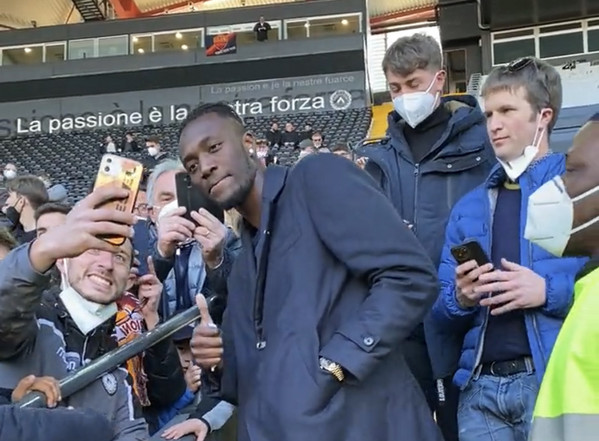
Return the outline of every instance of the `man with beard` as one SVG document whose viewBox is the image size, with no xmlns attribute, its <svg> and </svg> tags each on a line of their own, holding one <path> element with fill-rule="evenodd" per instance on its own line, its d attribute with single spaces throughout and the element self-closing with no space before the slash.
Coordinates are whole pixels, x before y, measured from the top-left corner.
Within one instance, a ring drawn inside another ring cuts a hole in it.
<svg viewBox="0 0 599 441">
<path fill-rule="evenodd" d="M 105 187 L 93 193 L 79 203 L 67 216 L 64 224 L 51 228 L 32 242 L 12 250 L 0 263 L 0 388 L 13 389 L 22 378 L 28 375 L 49 376 L 60 379 L 87 362 L 117 347 L 111 336 L 114 324 L 111 320 L 116 312 L 115 300 L 123 293 L 133 258 L 131 240 L 134 215 L 102 207 L 108 201 L 128 197 L 128 191 Z M 111 421 L 114 435 L 113 441 L 136 441 L 146 439 L 148 435 L 145 422 L 134 415 L 131 390 L 125 370 L 118 369 L 106 373 L 99 379 L 64 400 L 62 404 L 78 408 L 93 408 Z M 45 295 L 55 264 L 62 273 L 62 292 L 58 295 Z M 101 234 L 127 238 L 121 246 L 115 246 L 99 238 Z"/>
<path fill-rule="evenodd" d="M 578 133 L 567 156 L 565 173 L 542 186 L 529 199 L 525 237 L 555 256 L 588 256 L 592 258 L 578 275 L 574 291 L 574 303 L 563 324 L 555 345 L 541 385 L 534 413 L 531 441 L 588 441 L 595 440 L 599 431 L 599 358 L 597 348 L 599 340 L 599 323 L 596 318 L 599 310 L 599 115 L 597 113 Z"/>
<path fill-rule="evenodd" d="M 225 103 L 203 105 L 192 112 L 182 126 L 179 153 L 192 181 L 224 209 L 236 208 L 243 217 L 242 252 L 236 260 L 229 278 L 229 302 L 222 325 L 222 338 L 205 314 L 201 325 L 195 329 L 191 344 L 193 355 L 206 374 L 204 383 L 224 400 L 239 406 L 238 440 L 243 441 L 297 441 L 312 440 L 347 441 L 416 439 L 422 441 L 442 440 L 424 398 L 402 355 L 402 343 L 433 303 L 437 288 L 436 271 L 428 256 L 374 181 L 348 160 L 332 155 L 317 155 L 302 160 L 291 169 L 275 166 L 260 168 L 248 153 L 255 148 L 253 136 L 245 130 L 240 117 Z"/>
</svg>

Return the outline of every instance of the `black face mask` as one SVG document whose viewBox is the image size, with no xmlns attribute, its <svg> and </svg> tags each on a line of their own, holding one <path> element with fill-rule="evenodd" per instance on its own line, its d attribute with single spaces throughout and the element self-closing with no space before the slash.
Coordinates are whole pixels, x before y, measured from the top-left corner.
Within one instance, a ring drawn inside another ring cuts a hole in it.
<svg viewBox="0 0 599 441">
<path fill-rule="evenodd" d="M 16 208 L 11 206 L 6 209 L 6 216 L 13 226 L 15 227 L 19 224 L 20 220 L 20 215 Z"/>
</svg>

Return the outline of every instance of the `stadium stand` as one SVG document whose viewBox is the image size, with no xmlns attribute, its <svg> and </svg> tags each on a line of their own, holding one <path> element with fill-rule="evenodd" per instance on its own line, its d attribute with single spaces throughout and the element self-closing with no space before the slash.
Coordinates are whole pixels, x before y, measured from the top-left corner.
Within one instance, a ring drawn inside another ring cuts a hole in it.
<svg viewBox="0 0 599 441">
<path fill-rule="evenodd" d="M 39 174 L 46 171 L 55 182 L 65 185 L 73 202 L 77 201 L 86 195 L 94 179 L 101 154 L 100 149 L 106 136 L 110 135 L 118 142 L 123 139 L 126 132 L 133 129 L 124 127 L 116 127 L 109 130 L 100 130 L 37 135 L 0 140 L 0 163 L 12 162 L 16 164 L 21 173 Z M 268 130 L 274 119 L 281 123 L 292 122 L 299 130 L 307 123 L 311 123 L 314 128 L 325 134 L 325 143 L 346 142 L 353 146 L 359 143 L 366 137 L 370 126 L 371 112 L 369 108 L 341 111 L 260 117 L 251 117 L 245 118 L 246 127 L 255 134 L 260 135 Z M 176 157 L 179 128 L 178 124 L 160 126 L 144 126 L 133 130 L 139 143 L 152 134 L 160 137 L 162 148 Z M 291 148 L 281 147 L 272 150 L 282 165 L 292 165 L 297 159 L 298 151 Z M 146 153 L 142 151 L 123 154 L 134 159 L 141 159 Z"/>
</svg>

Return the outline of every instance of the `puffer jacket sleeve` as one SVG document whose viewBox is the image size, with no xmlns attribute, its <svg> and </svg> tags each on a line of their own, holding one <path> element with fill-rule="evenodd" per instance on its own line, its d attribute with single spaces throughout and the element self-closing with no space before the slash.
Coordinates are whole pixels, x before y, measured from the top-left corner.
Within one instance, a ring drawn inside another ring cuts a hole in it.
<svg viewBox="0 0 599 441">
<path fill-rule="evenodd" d="M 447 327 L 466 324 L 476 314 L 480 307 L 464 308 L 459 304 L 456 298 L 455 271 L 457 263 L 451 254 L 451 248 L 464 242 L 466 239 L 458 227 L 458 222 L 463 216 L 463 210 L 467 205 L 465 202 L 468 195 L 455 205 L 450 216 L 446 229 L 446 237 L 442 252 L 439 270 L 440 294 L 432 308 L 431 317 L 434 322 L 440 326 Z"/>
<path fill-rule="evenodd" d="M 583 258 L 555 258 L 552 266 L 547 264 L 547 270 L 538 274 L 546 279 L 546 304 L 540 309 L 543 314 L 554 317 L 564 319 L 567 315 L 572 305 L 574 294 L 574 286 L 577 274 L 584 266 L 589 259 Z"/>
<path fill-rule="evenodd" d="M 63 441 L 67 439 L 93 441 L 111 441 L 113 436 L 112 429 L 108 420 L 103 416 L 89 409 L 83 410 L 57 409 L 40 409 L 20 408 L 16 406 L 2 405 L 0 409 L 0 440 L 13 441 Z"/>
<path fill-rule="evenodd" d="M 40 302 L 43 291 L 47 286 L 50 280 L 50 271 L 43 275 L 33 269 L 29 256 L 30 242 L 12 250 L 0 263 L 0 360 L 8 360 L 18 356 L 34 343 L 37 332 L 37 326 L 35 318 L 35 310 Z"/>
</svg>

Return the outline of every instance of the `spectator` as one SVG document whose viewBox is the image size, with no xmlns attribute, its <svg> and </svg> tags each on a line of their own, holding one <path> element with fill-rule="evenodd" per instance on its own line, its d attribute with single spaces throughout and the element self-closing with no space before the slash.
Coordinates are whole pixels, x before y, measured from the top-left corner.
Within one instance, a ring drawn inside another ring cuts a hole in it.
<svg viewBox="0 0 599 441">
<path fill-rule="evenodd" d="M 316 153 L 316 151 L 311 141 L 312 140 L 305 140 L 300 143 L 300 149 L 301 149 L 298 157 L 298 161 L 312 154 Z"/>
<path fill-rule="evenodd" d="M 351 151 L 349 147 L 346 143 L 338 143 L 333 147 L 332 152 L 337 155 L 343 157 L 347 159 L 352 160 L 352 155 Z"/>
<path fill-rule="evenodd" d="M 262 138 L 258 138 L 256 141 L 256 149 L 255 156 L 260 162 L 264 167 L 277 163 L 277 159 L 269 150 L 268 143 L 266 139 Z"/>
<path fill-rule="evenodd" d="M 8 186 L 9 195 L 4 210 L 7 217 L 13 224 L 14 229 L 13 234 L 19 243 L 26 243 L 36 238 L 35 213 L 36 209 L 48 201 L 48 193 L 42 181 L 34 175 L 24 175 L 11 180 Z"/>
<path fill-rule="evenodd" d="M 390 199 L 399 214 L 426 249 L 434 264 L 438 267 L 446 224 L 452 207 L 462 196 L 484 181 L 495 160 L 485 128 L 485 121 L 476 99 L 466 95 L 441 97 L 446 78 L 443 68 L 441 47 L 432 37 L 421 33 L 399 39 L 389 47 L 384 57 L 382 65 L 389 87 L 394 107 L 388 118 L 387 138 L 378 144 L 368 146 L 357 152 L 367 160 L 360 158 L 356 162 L 373 176 Z M 457 441 L 457 408 L 458 390 L 452 386 L 451 379 L 456 370 L 462 343 L 462 338 L 427 325 L 425 340 L 424 326 L 419 325 L 403 345 L 407 361 L 427 398 L 447 441 Z"/>
<path fill-rule="evenodd" d="M 146 188 L 143 184 L 139 189 L 135 203 L 134 210 L 134 214 L 140 218 L 140 220 L 147 220 L 149 215 L 149 205 L 148 205 Z"/>
<path fill-rule="evenodd" d="M 64 224 L 67 216 L 70 211 L 70 207 L 60 204 L 50 202 L 42 205 L 37 208 L 34 215 L 36 230 L 36 236 L 39 237 L 44 234 L 50 229 Z"/>
<path fill-rule="evenodd" d="M 125 135 L 125 139 L 123 140 L 122 145 L 120 150 L 126 152 L 136 152 L 140 150 L 138 146 L 137 142 L 131 132 L 127 132 Z"/>
<path fill-rule="evenodd" d="M 273 147 L 277 147 L 282 144 L 281 143 L 281 136 L 282 136 L 277 122 L 273 122 L 270 129 L 269 130 L 265 135 L 265 136 L 269 143 L 269 146 Z"/>
<path fill-rule="evenodd" d="M 116 346 L 109 336 L 113 325 L 109 319 L 115 314 L 114 300 L 121 295 L 126 283 L 132 258 L 132 243 L 127 239 L 122 246 L 116 247 L 96 237 L 99 231 L 114 235 L 127 237 L 131 235 L 132 215 L 109 209 L 97 210 L 105 201 L 126 197 L 127 191 L 106 187 L 93 193 L 78 204 L 68 215 L 65 224 L 50 229 L 36 240 L 13 250 L 0 263 L 0 387 L 11 389 L 26 375 L 52 375 L 57 378 L 63 378 L 71 371 L 81 367 L 86 360 L 93 359 Z M 144 422 L 135 417 L 130 389 L 124 371 L 118 370 L 106 373 L 99 379 L 69 397 L 65 404 L 78 408 L 92 407 L 107 417 L 111 423 L 114 441 L 134 441 L 148 438 L 147 429 Z M 42 295 L 50 279 L 49 270 L 57 264 L 62 272 L 64 289 L 60 294 L 56 292 Z M 93 329 L 93 333 L 86 336 Z"/>
<path fill-rule="evenodd" d="M 159 165 L 150 176 L 148 183 L 148 199 L 152 206 L 150 230 L 150 251 L 153 255 L 158 277 L 165 285 L 165 294 L 161 310 L 163 317 L 168 317 L 175 313 L 193 306 L 195 296 L 199 291 L 208 296 L 213 294 L 226 295 L 227 291 L 226 281 L 241 244 L 236 236 L 211 214 L 207 212 L 201 215 L 193 214 L 193 222 L 184 217 L 185 209 L 177 206 L 175 175 L 185 171 L 180 162 L 175 160 L 167 160 Z"/>
<path fill-rule="evenodd" d="M 304 130 L 301 135 L 301 140 L 307 139 L 311 139 L 314 133 L 314 131 L 311 124 L 310 123 L 306 123 L 304 127 Z"/>
<path fill-rule="evenodd" d="M 8 182 L 13 179 L 17 176 L 17 169 L 16 165 L 11 163 L 7 163 L 4 168 L 3 174 L 0 178 L 1 182 L 0 191 L 0 207 L 3 207 L 8 197 L 8 191 L 6 190 Z"/>
<path fill-rule="evenodd" d="M 263 42 L 268 40 L 268 33 L 271 29 L 271 27 L 269 23 L 265 21 L 264 17 L 262 16 L 261 16 L 258 23 L 254 26 L 254 31 L 256 34 L 256 40 L 260 42 Z"/>
<path fill-rule="evenodd" d="M 44 172 L 40 176 L 40 178 L 44 184 L 47 190 L 48 194 L 48 200 L 55 203 L 66 204 L 68 199 L 68 192 L 66 188 L 61 184 L 53 184 L 52 180 L 48 174 Z"/>
<path fill-rule="evenodd" d="M 535 409 L 530 441 L 592 441 L 596 439 L 599 428 L 599 411 L 597 407 L 599 388 L 597 373 L 599 369 L 599 360 L 596 346 L 599 326 L 596 319 L 599 308 L 599 222 L 599 207 L 596 197 L 599 187 L 599 114 L 596 114 L 578 133 L 566 158 L 565 172 L 539 188 L 529 199 L 525 237 L 555 256 L 588 256 L 592 258 L 578 275 L 574 291 L 575 300 L 561 328 L 540 387 Z"/>
<path fill-rule="evenodd" d="M 143 162 L 144 170 L 144 175 L 146 178 L 150 175 L 157 164 L 164 160 L 168 158 L 168 153 L 163 151 L 162 150 L 159 138 L 156 136 L 149 136 L 146 141 L 146 145 L 148 156 L 144 158 Z"/>
<path fill-rule="evenodd" d="M 317 150 L 323 147 L 323 137 L 321 133 L 319 132 L 315 132 L 311 135 L 310 139 L 312 140 L 312 144 Z"/>
<path fill-rule="evenodd" d="M 5 258 L 8 253 L 18 245 L 18 242 L 14 238 L 10 232 L 5 228 L 0 228 L 0 261 Z"/>
<path fill-rule="evenodd" d="M 253 141 L 238 115 L 225 103 L 203 105 L 191 112 L 181 129 L 180 153 L 192 181 L 224 209 L 236 208 L 245 219 L 242 235 L 243 249 L 228 280 L 230 296 L 221 334 L 213 326 L 204 297 L 197 296 L 201 309 L 201 325 L 195 328 L 191 351 L 205 374 L 203 382 L 223 399 L 239 406 L 239 439 L 298 440 L 384 440 L 415 439 L 423 441 L 441 440 L 441 436 L 401 353 L 402 342 L 424 315 L 437 295 L 436 271 L 425 252 L 369 177 L 347 161 L 332 155 L 306 159 L 290 169 L 274 167 L 261 169 L 246 151 Z M 211 157 L 211 146 L 207 139 L 221 139 L 220 153 Z"/>
<path fill-rule="evenodd" d="M 488 133 L 499 162 L 492 170 L 485 183 L 465 195 L 454 207 L 448 224 L 439 273 L 442 290 L 431 315 L 439 327 L 460 336 L 466 331 L 458 370 L 453 380 L 460 389 L 458 420 L 461 441 L 477 441 L 494 440 L 500 435 L 512 439 L 527 439 L 538 389 L 560 327 L 571 306 L 575 275 L 584 263 L 579 259 L 561 259 L 550 256 L 524 239 L 522 228 L 526 221 L 526 208 L 530 195 L 539 187 L 564 171 L 565 155 L 550 153 L 549 138 L 558 116 L 562 101 L 562 87 L 559 73 L 548 63 L 532 58 L 524 58 L 494 69 L 486 80 L 482 90 Z M 477 240 L 490 258 L 490 263 L 482 265 L 473 260 L 458 265 L 449 250 L 469 240 Z"/>
<path fill-rule="evenodd" d="M 109 135 L 105 138 L 104 153 L 109 153 L 113 154 L 117 153 L 117 149 L 115 144 L 111 136 Z"/>
<path fill-rule="evenodd" d="M 111 441 L 113 437 L 112 429 L 107 419 L 90 408 L 86 409 L 42 409 L 20 408 L 16 406 L 9 406 L 10 401 L 16 402 L 20 400 L 28 393 L 34 391 L 42 392 L 51 405 L 60 401 L 60 392 L 56 380 L 52 378 L 40 378 L 30 375 L 18 382 L 14 390 L 0 389 L 0 440 L 15 441 L 63 441 L 67 439 L 85 439 L 89 441 Z"/>
<path fill-rule="evenodd" d="M 299 135 L 296 131 L 294 126 L 291 122 L 287 122 L 285 126 L 285 130 L 281 136 L 281 141 L 282 145 L 295 148 L 297 147 L 301 140 Z"/>
</svg>

